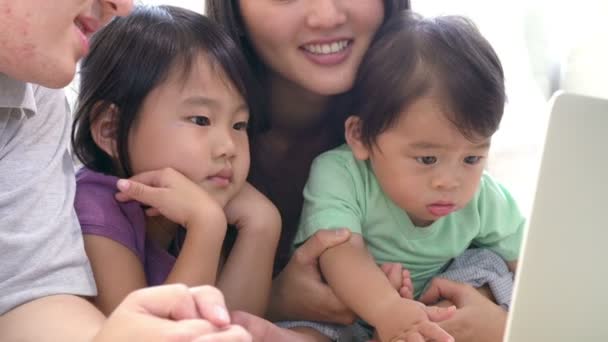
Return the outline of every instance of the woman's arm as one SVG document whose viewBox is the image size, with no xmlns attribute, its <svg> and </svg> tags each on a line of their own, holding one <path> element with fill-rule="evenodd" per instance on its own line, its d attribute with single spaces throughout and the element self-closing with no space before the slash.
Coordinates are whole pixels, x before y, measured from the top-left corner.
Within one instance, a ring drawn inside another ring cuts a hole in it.
<svg viewBox="0 0 608 342">
<path fill-rule="evenodd" d="M 317 232 L 296 249 L 287 265 L 273 280 L 270 301 L 267 316 L 271 321 L 288 320 L 311 320 L 347 324 L 351 324 L 356 318 L 355 314 L 338 299 L 331 288 L 322 280 L 319 268 L 319 257 L 326 250 L 343 243 L 350 238 L 350 231 L 345 229 L 337 230 L 321 230 Z"/>
<path fill-rule="evenodd" d="M 228 307 L 232 310 L 242 310 L 258 315 L 264 315 L 267 307 L 271 284 L 274 257 L 280 234 L 281 224 L 280 214 L 274 205 L 247 182 L 241 191 L 225 208 L 227 218 L 231 224 L 235 224 L 238 230 L 238 236 L 218 278 L 217 286 L 221 289 L 225 296 Z"/>
</svg>

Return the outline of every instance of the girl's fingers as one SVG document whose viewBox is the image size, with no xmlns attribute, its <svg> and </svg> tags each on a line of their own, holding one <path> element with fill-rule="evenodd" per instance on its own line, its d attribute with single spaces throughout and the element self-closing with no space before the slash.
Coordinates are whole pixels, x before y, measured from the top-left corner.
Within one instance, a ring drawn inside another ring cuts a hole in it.
<svg viewBox="0 0 608 342">
<path fill-rule="evenodd" d="M 135 175 L 129 178 L 129 180 L 139 183 L 154 187 L 165 187 L 170 180 L 176 173 L 174 170 L 168 168 L 164 169 L 142 172 Z"/>
<path fill-rule="evenodd" d="M 156 208 L 149 208 L 145 210 L 146 215 L 151 217 L 155 216 L 159 216 L 161 215 L 160 211 Z"/>
<path fill-rule="evenodd" d="M 124 179 L 120 179 L 117 183 L 117 187 L 120 192 L 116 194 L 115 198 L 120 201 L 129 200 L 134 200 L 154 207 L 158 206 L 158 202 L 163 189 L 157 188 L 150 186 L 131 180 Z"/>
<path fill-rule="evenodd" d="M 167 187 L 179 173 L 171 169 L 163 169 L 161 170 L 156 170 L 143 172 L 133 176 L 128 179 L 120 179 L 117 183 L 117 187 L 120 192 L 116 195 L 116 199 L 120 201 L 136 200 L 147 204 L 151 204 L 158 192 Z"/>
</svg>

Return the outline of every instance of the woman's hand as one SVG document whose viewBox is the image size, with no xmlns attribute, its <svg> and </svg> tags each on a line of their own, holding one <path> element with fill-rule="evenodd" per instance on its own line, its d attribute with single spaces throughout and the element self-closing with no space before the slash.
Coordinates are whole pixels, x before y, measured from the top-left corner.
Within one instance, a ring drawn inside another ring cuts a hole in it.
<svg viewBox="0 0 608 342">
<path fill-rule="evenodd" d="M 446 320 L 439 323 L 440 326 L 454 337 L 456 341 L 463 342 L 498 342 L 502 341 L 506 323 L 507 316 L 507 312 L 484 296 L 470 285 L 454 282 L 450 280 L 439 278 L 435 278 L 426 292 L 421 296 L 420 301 L 431 306 L 440 299 L 446 299 L 455 304 L 457 309 L 452 318 Z"/>
<path fill-rule="evenodd" d="M 252 340 L 251 335 L 238 325 L 232 325 L 221 292 L 214 287 L 208 286 L 189 288 L 183 285 L 166 285 L 142 289 L 131 293 L 115 310 L 107 319 L 94 340 L 95 342 L 110 341 L 212 341 L 231 341 L 248 342 Z"/>
<path fill-rule="evenodd" d="M 199 186 L 177 171 L 170 168 L 145 172 L 136 175 L 127 180 L 123 178 L 116 183 L 119 190 L 115 197 L 120 202 L 135 200 L 149 206 L 145 213 L 150 216 L 162 215 L 187 229 L 195 223 L 209 225 L 226 226 L 226 218 L 220 205 L 207 193 Z"/>
<path fill-rule="evenodd" d="M 319 256 L 327 249 L 345 242 L 350 238 L 350 231 L 345 229 L 337 230 L 322 230 L 317 232 L 295 251 L 287 265 L 273 281 L 270 305 L 268 315 L 271 320 L 309 320 L 330 322 L 344 324 L 351 324 L 356 318 L 355 314 L 344 305 L 335 295 L 332 290 L 322 279 L 318 263 Z"/>
</svg>

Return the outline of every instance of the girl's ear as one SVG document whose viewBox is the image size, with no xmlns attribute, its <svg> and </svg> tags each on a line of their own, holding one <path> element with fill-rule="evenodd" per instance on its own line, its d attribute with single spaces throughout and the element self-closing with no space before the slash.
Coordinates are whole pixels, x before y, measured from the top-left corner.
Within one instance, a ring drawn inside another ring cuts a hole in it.
<svg viewBox="0 0 608 342">
<path fill-rule="evenodd" d="M 93 139 L 98 147 L 111 157 L 116 158 L 118 157 L 117 148 L 117 131 L 118 119 L 117 121 L 118 109 L 113 103 L 108 106 L 99 114 L 95 121 L 91 123 L 91 127 L 90 127 Z M 97 104 L 97 106 L 101 106 L 103 104 Z"/>
<path fill-rule="evenodd" d="M 367 146 L 363 142 L 361 138 L 361 125 L 362 123 L 360 117 L 350 115 L 347 119 L 345 123 L 345 138 L 347 143 L 350 147 L 356 159 L 361 160 L 368 160 L 370 153 Z"/>
</svg>

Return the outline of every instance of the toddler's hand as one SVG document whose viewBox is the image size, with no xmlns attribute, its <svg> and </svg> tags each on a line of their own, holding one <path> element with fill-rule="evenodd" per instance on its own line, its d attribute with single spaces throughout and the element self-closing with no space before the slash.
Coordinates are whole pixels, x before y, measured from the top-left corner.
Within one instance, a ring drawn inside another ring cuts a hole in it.
<svg viewBox="0 0 608 342">
<path fill-rule="evenodd" d="M 401 297 L 409 299 L 413 299 L 413 295 L 414 291 L 413 285 L 410 274 L 408 270 L 403 268 L 402 264 L 398 263 L 385 263 L 380 266 L 381 270 L 384 272 L 392 286 L 398 291 Z"/>
<path fill-rule="evenodd" d="M 435 322 L 450 318 L 456 310 L 456 307 L 444 308 L 430 308 L 421 303 L 406 299 L 401 299 L 396 301 L 388 308 L 384 317 L 376 327 L 380 341 L 423 341 L 430 340 L 440 342 L 452 342 L 455 340 Z"/>
<path fill-rule="evenodd" d="M 146 210 L 146 214 L 150 216 L 162 215 L 170 220 L 187 228 L 195 222 L 204 221 L 208 224 L 215 221 L 219 225 L 226 226 L 226 219 L 222 209 L 217 202 L 199 186 L 174 169 L 166 168 L 166 169 L 143 172 L 128 179 L 122 179 L 117 182 L 117 187 L 119 191 L 115 196 L 118 201 L 136 200 L 151 207 Z"/>
</svg>

